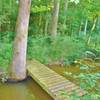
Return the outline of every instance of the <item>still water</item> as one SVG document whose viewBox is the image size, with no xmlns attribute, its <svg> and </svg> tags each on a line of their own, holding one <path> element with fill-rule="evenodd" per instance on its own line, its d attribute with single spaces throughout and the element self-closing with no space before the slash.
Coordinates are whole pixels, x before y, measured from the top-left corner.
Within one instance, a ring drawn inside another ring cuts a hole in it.
<svg viewBox="0 0 100 100">
<path fill-rule="evenodd" d="M 30 78 L 26 79 L 28 80 L 18 83 L 6 83 L 4 84 L 0 83 L 0 100 L 54 100 L 43 90 L 42 89 L 37 83 Z"/>
<path fill-rule="evenodd" d="M 0 83 L 0 100 L 53 100 L 38 84 L 30 78 L 28 78 L 28 79 L 22 82 L 18 83 L 6 83 L 4 84 Z M 49 66 L 49 68 L 50 68 L 61 75 L 64 76 L 64 73 L 65 71 L 70 72 L 74 74 L 87 73 L 87 70 L 85 71 L 80 70 L 80 67 L 77 65 L 66 66 L 66 67 L 57 66 L 53 65 L 55 66 Z M 100 66 L 99 68 L 98 66 L 94 68 L 89 71 L 91 73 L 96 73 L 96 72 L 100 73 Z M 80 80 L 76 80 L 69 76 L 67 77 L 65 77 L 69 80 L 76 84 L 78 84 L 76 83 Z M 91 65 L 92 64 L 88 62 L 88 63 L 86 61 L 86 65 L 87 64 Z M 98 82 L 100 82 L 99 80 Z"/>
</svg>

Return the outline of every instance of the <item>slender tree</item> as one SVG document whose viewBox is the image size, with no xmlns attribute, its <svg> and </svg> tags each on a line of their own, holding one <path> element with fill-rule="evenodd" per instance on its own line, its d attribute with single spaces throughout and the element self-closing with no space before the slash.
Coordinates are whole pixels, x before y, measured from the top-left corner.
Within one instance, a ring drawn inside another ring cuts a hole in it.
<svg viewBox="0 0 100 100">
<path fill-rule="evenodd" d="M 63 14 L 64 18 L 63 22 L 62 26 L 63 24 L 63 29 L 62 33 L 64 34 L 66 29 L 66 24 L 67 16 L 68 4 L 69 3 L 68 0 L 64 0 L 64 16 Z"/>
<path fill-rule="evenodd" d="M 93 25 L 91 29 L 92 32 L 94 29 L 95 29 L 97 20 L 97 16 L 94 20 Z"/>
<path fill-rule="evenodd" d="M 52 11 L 51 20 L 49 32 L 51 35 L 51 36 L 56 37 L 57 33 L 57 26 L 58 20 L 59 10 L 60 0 L 54 0 L 54 3 Z"/>
<path fill-rule="evenodd" d="M 88 23 L 88 19 L 86 19 L 84 29 L 84 36 L 86 36 Z"/>
<path fill-rule="evenodd" d="M 26 56 L 27 44 L 28 28 L 29 20 L 30 10 L 31 0 L 19 0 L 19 8 L 18 15 L 16 23 L 16 27 L 15 32 L 16 32 L 16 36 L 14 41 L 13 54 L 12 64 L 10 68 L 9 78 L 14 81 L 18 81 L 22 80 L 26 78 Z"/>
</svg>

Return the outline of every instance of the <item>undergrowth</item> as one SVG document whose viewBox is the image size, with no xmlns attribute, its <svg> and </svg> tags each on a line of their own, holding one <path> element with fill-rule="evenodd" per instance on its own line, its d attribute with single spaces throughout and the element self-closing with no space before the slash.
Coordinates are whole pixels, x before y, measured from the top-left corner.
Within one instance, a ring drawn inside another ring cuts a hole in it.
<svg viewBox="0 0 100 100">
<path fill-rule="evenodd" d="M 28 60 L 32 59 L 36 59 L 45 64 L 48 64 L 53 62 L 57 62 L 57 61 L 64 64 L 69 63 L 75 60 L 76 59 L 80 58 L 83 52 L 87 50 L 87 48 L 88 48 L 90 47 L 86 45 L 86 40 L 85 40 L 82 38 L 81 38 L 74 36 L 73 37 L 65 35 L 58 35 L 53 42 L 52 40 L 51 42 L 51 37 L 49 35 L 43 36 L 45 35 L 41 35 L 37 36 L 29 36 L 28 41 L 27 58 Z M 7 66 L 11 63 L 12 55 L 12 48 L 13 42 L 12 44 L 13 38 L 13 34 L 11 34 L 11 36 L 6 33 L 6 36 L 1 36 L 2 38 L 0 40 L 0 66 L 6 68 L 7 68 Z M 8 37 L 10 38 L 7 38 Z"/>
<path fill-rule="evenodd" d="M 28 58 L 31 59 L 35 58 L 36 59 L 42 62 L 43 63 L 47 64 L 51 62 L 58 61 L 65 63 L 69 61 L 73 60 L 80 57 L 83 51 L 84 53 L 85 49 L 85 43 L 83 41 L 79 42 L 80 41 L 76 39 L 68 36 L 57 36 L 54 41 L 51 41 L 50 36 L 39 36 L 41 37 L 37 36 L 39 37 L 29 37 L 28 46 Z"/>
</svg>

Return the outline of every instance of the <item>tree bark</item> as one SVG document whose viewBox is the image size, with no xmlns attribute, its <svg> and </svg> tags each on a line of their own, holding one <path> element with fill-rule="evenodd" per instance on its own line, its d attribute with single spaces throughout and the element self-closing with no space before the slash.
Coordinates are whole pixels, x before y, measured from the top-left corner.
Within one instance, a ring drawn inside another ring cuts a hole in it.
<svg viewBox="0 0 100 100">
<path fill-rule="evenodd" d="M 79 27 L 79 36 L 80 36 L 82 29 L 82 23 L 83 25 L 82 19 Z"/>
<path fill-rule="evenodd" d="M 64 3 L 64 17 L 65 15 L 64 25 L 66 22 L 66 14 L 67 16 L 66 12 L 67 14 L 68 4 L 68 0 L 65 0 Z"/>
<path fill-rule="evenodd" d="M 64 18 L 63 25 L 63 29 L 62 33 L 64 34 L 66 29 L 66 20 L 68 7 L 68 0 L 64 0 L 64 16 L 63 14 Z"/>
<path fill-rule="evenodd" d="M 27 44 L 28 28 L 29 20 L 30 10 L 31 0 L 19 0 L 19 8 L 18 15 L 16 23 L 16 29 L 15 27 L 16 36 L 14 41 L 13 54 L 12 64 L 10 68 L 9 78 L 14 81 L 18 81 L 22 80 L 26 78 L 26 58 Z"/>
<path fill-rule="evenodd" d="M 46 19 L 44 31 L 45 35 L 47 35 L 48 29 L 48 25 L 49 21 L 50 20 Z"/>
<path fill-rule="evenodd" d="M 54 0 L 54 6 L 52 11 L 51 20 L 49 32 L 50 33 L 52 37 L 56 37 L 57 33 L 57 28 L 58 20 L 59 10 L 60 0 Z"/>
</svg>

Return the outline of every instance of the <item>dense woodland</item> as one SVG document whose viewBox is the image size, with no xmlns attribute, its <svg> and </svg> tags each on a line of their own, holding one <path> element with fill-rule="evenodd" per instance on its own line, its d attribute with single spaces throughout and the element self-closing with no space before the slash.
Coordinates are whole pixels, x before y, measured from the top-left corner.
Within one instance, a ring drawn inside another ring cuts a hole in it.
<svg viewBox="0 0 100 100">
<path fill-rule="evenodd" d="M 60 60 L 61 57 L 64 61 L 68 56 L 68 58 L 72 57 L 73 58 L 77 57 L 78 55 L 79 54 L 85 50 L 92 50 L 95 52 L 100 50 L 99 43 L 100 45 L 100 4 L 99 0 L 82 0 L 77 4 L 77 0 L 76 1 L 76 2 L 71 2 L 68 0 L 61 0 L 60 2 L 56 0 L 54 0 L 55 2 L 53 5 L 53 0 L 52 1 L 46 0 L 32 0 L 31 8 L 30 13 L 30 19 L 28 35 L 29 35 L 28 40 L 28 55 L 27 53 L 28 59 L 30 59 L 35 58 L 39 60 L 44 63 L 48 63 L 53 60 Z M 18 0 L 1 0 L 0 7 L 1 7 L 0 14 L 0 47 L 1 45 L 0 52 L 0 65 L 3 66 L 8 66 L 9 63 L 12 57 L 11 56 L 12 45 L 15 35 L 15 27 L 16 19 L 18 12 Z M 50 39 L 52 34 L 53 35 L 57 37 L 56 38 L 57 42 L 52 45 L 51 44 L 52 40 Z M 58 21 L 52 18 L 53 17 L 57 17 L 56 10 L 58 10 L 59 16 Z M 52 9 L 54 4 L 55 7 L 54 10 L 55 15 L 53 15 Z M 57 21 L 57 26 L 55 25 L 56 23 L 55 21 Z M 57 30 L 56 29 L 54 26 L 56 26 Z M 53 21 L 50 20 L 55 20 Z M 50 26 L 51 23 L 51 28 Z"/>
<path fill-rule="evenodd" d="M 12 66 L 18 66 L 22 66 L 26 64 L 26 59 L 29 60 L 35 59 L 46 65 L 59 65 L 63 66 L 75 63 L 80 63 L 81 60 L 85 58 L 93 63 L 96 59 L 100 59 L 100 0 L 32 0 L 30 5 L 30 0 L 24 0 L 25 1 L 23 4 L 23 0 L 4 0 L 0 0 L 0 66 L 3 70 L 8 72 L 9 66 L 13 70 L 14 70 Z M 83 79 L 80 83 L 82 83 L 84 86 L 85 90 L 88 90 L 91 94 L 86 97 L 90 99 L 83 99 L 85 100 L 94 100 L 93 99 L 90 98 L 97 98 L 95 100 L 99 100 L 100 98 L 100 67 L 97 71 L 97 72 L 92 75 L 89 71 L 90 66 L 84 65 L 80 66 L 83 70 L 89 70 L 85 72 L 89 74 L 81 74 L 79 77 Z M 17 59 L 16 53 L 18 48 L 23 51 L 27 52 L 27 56 L 26 53 L 22 53 L 23 58 L 23 62 L 19 61 L 19 65 L 17 61 L 16 64 L 13 59 Z M 17 37 L 23 37 L 25 38 L 22 42 L 18 39 L 19 38 L 15 39 Z M 86 78 L 87 76 L 87 79 L 84 85 L 83 83 L 84 78 Z M 26 48 L 27 46 L 27 50 L 23 50 L 19 47 Z M 65 74 L 69 75 L 70 73 L 65 72 Z M 23 27 L 21 25 L 21 20 L 23 23 Z M 89 84 L 85 86 L 86 83 L 91 83 Z M 97 86 L 99 89 L 93 87 Z M 25 5 L 25 2 L 29 2 L 27 3 Z M 22 28 L 25 27 L 24 28 L 22 32 Z M 20 73 L 15 73 L 17 74 L 21 73 L 19 72 Z M 29 17 L 30 14 L 30 19 Z M 27 19 L 26 21 L 24 20 Z M 29 26 L 28 24 L 29 21 Z M 21 33 L 19 34 L 16 33 Z"/>
</svg>

